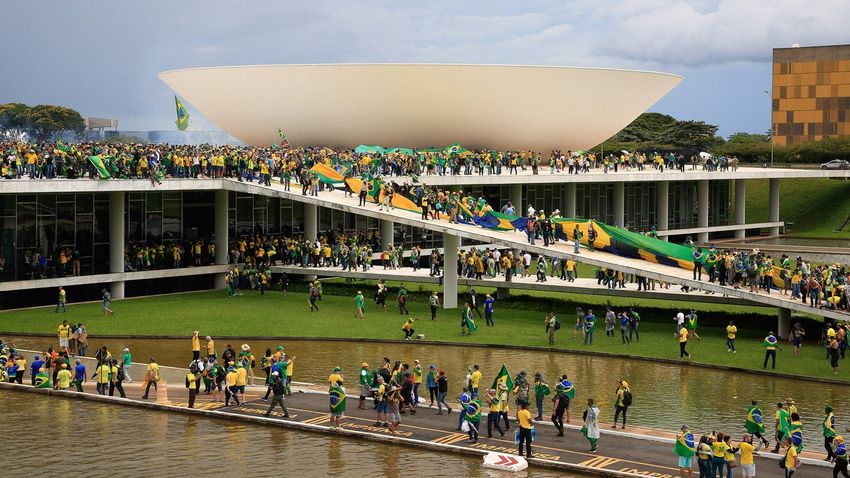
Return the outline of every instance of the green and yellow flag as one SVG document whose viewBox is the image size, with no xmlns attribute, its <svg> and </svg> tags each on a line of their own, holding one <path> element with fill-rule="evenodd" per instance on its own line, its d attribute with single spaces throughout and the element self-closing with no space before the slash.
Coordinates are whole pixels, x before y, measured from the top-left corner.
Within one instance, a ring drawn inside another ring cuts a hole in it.
<svg viewBox="0 0 850 478">
<path fill-rule="evenodd" d="M 512 390 L 514 387 L 513 382 L 506 366 L 503 364 L 499 372 L 493 382 L 492 389 L 498 390 L 501 383 L 505 383 L 508 390 Z"/>
<path fill-rule="evenodd" d="M 694 437 L 690 432 L 685 432 L 678 435 L 674 449 L 675 455 L 682 457 L 690 457 L 694 456 L 696 447 Z"/>
<path fill-rule="evenodd" d="M 178 129 L 178 130 L 182 131 L 186 130 L 189 124 L 189 115 L 187 111 L 180 100 L 175 96 L 177 119 L 175 123 Z"/>
<path fill-rule="evenodd" d="M 95 156 L 90 156 L 89 160 L 97 170 L 99 174 L 100 179 L 110 179 L 111 176 L 104 162 L 104 158 L 100 154 Z"/>
<path fill-rule="evenodd" d="M 344 389 L 336 385 L 330 388 L 329 393 L 329 399 L 330 411 L 331 413 L 340 414 L 344 412 L 346 407 L 346 397 Z"/>
<path fill-rule="evenodd" d="M 48 389 L 53 387 L 50 380 L 50 375 L 42 369 L 36 374 L 35 380 L 35 384 L 36 388 L 46 388 Z"/>
</svg>

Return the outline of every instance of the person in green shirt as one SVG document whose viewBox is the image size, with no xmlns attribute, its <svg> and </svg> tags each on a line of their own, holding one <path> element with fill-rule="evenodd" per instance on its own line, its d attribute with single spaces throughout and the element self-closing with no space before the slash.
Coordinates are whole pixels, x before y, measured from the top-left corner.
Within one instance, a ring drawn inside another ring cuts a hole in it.
<svg viewBox="0 0 850 478">
<path fill-rule="evenodd" d="M 361 291 L 358 291 L 355 297 L 356 309 L 354 317 L 362 319 L 364 318 L 364 307 L 365 301 Z"/>
<path fill-rule="evenodd" d="M 543 381 L 542 374 L 536 371 L 535 375 L 534 388 L 537 411 L 536 421 L 540 421 L 543 420 L 543 408 L 545 396 L 549 395 L 551 391 L 549 385 Z"/>
<path fill-rule="evenodd" d="M 132 357 L 130 353 L 129 348 L 125 347 L 123 350 L 121 365 L 124 373 L 124 381 L 131 384 L 132 380 L 130 374 L 131 365 Z"/>
<path fill-rule="evenodd" d="M 834 460 L 835 458 L 833 442 L 836 436 L 835 427 L 835 419 L 832 407 L 827 405 L 824 412 L 825 416 L 822 425 L 822 433 L 824 437 L 824 446 L 828 453 L 827 460 Z"/>
<path fill-rule="evenodd" d="M 773 454 L 778 452 L 783 441 L 786 437 L 790 437 L 789 433 L 790 415 L 788 411 L 783 408 L 784 404 L 780 401 L 776 407 L 777 409 L 775 415 L 775 434 L 776 444 L 773 450 Z"/>
</svg>

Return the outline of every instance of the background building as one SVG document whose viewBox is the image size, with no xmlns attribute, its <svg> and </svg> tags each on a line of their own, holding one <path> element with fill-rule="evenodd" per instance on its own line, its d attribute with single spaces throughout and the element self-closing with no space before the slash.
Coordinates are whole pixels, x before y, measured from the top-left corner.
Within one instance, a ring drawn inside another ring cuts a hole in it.
<svg viewBox="0 0 850 478">
<path fill-rule="evenodd" d="M 773 50 L 772 126 L 775 145 L 789 145 L 835 137 L 850 135 L 850 44 L 829 46 L 778 48 Z"/>
</svg>

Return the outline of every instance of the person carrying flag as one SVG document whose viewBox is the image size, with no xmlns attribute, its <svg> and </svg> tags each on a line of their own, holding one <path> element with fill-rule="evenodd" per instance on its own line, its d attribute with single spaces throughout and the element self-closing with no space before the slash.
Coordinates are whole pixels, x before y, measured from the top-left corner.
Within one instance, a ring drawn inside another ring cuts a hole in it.
<svg viewBox="0 0 850 478">
<path fill-rule="evenodd" d="M 824 409 L 825 416 L 822 425 L 822 433 L 824 437 L 824 446 L 827 452 L 827 461 L 835 461 L 836 457 L 834 450 L 834 445 L 833 443 L 836 436 L 835 429 L 835 419 L 832 407 L 828 405 Z"/>
<path fill-rule="evenodd" d="M 777 409 L 775 415 L 775 434 L 776 444 L 773 450 L 773 453 L 778 453 L 781 445 L 785 439 L 789 437 L 789 426 L 790 414 L 783 408 L 784 404 L 782 402 L 778 402 L 776 407 Z"/>
<path fill-rule="evenodd" d="M 589 398 L 587 401 L 587 408 L 583 414 L 584 424 L 581 430 L 583 436 L 590 442 L 591 446 L 589 452 L 593 453 L 599 450 L 597 442 L 600 436 L 599 424 L 598 420 L 600 411 L 598 407 L 596 407 L 593 398 Z"/>
<path fill-rule="evenodd" d="M 463 415 L 466 426 L 462 427 L 467 429 L 469 436 L 469 441 L 473 444 L 477 443 L 479 435 L 479 429 L 482 406 L 482 401 L 478 398 L 477 394 L 473 394 L 470 401 L 465 405 L 465 412 Z"/>
<path fill-rule="evenodd" d="M 329 390 L 330 426 L 333 428 L 340 428 L 340 419 L 344 413 L 346 405 L 346 396 L 344 388 L 341 385 L 342 381 L 340 380 L 337 382 L 333 382 Z"/>
<path fill-rule="evenodd" d="M 692 463 L 696 448 L 694 436 L 689 430 L 688 425 L 681 425 L 681 433 L 677 434 L 674 451 L 678 458 L 678 465 L 680 478 L 684 478 L 686 470 L 689 477 L 692 477 L 693 472 Z"/>
<path fill-rule="evenodd" d="M 564 436 L 564 416 L 566 412 L 566 423 L 570 423 L 570 411 L 569 413 L 570 402 L 575 396 L 575 389 L 573 383 L 568 380 L 568 376 L 565 374 L 561 376 L 561 381 L 556 385 L 555 392 L 555 396 L 553 399 L 553 408 L 552 421 L 558 431 L 557 436 Z"/>
<path fill-rule="evenodd" d="M 469 303 L 465 303 L 461 313 L 461 335 L 470 335 L 476 331 L 477 327 L 475 323 L 472 315 L 472 311 Z"/>
<path fill-rule="evenodd" d="M 778 344 L 778 340 L 774 335 L 773 331 L 770 331 L 767 337 L 763 341 L 762 345 L 765 349 L 765 355 L 763 365 L 763 369 L 766 369 L 768 361 L 768 359 L 772 359 L 772 369 L 775 369 L 776 359 L 776 349 L 782 350 L 782 347 Z"/>
<path fill-rule="evenodd" d="M 366 398 L 372 395 L 373 377 L 371 372 L 369 369 L 369 364 L 365 362 L 362 362 L 359 377 L 359 384 L 360 392 L 358 409 L 366 409 L 365 404 Z"/>
<path fill-rule="evenodd" d="M 540 372 L 536 372 L 534 386 L 535 398 L 537 409 L 537 415 L 535 420 L 540 422 L 543 418 L 543 409 L 545 396 L 551 393 L 549 385 L 544 382 L 542 378 L 542 374 Z"/>
<path fill-rule="evenodd" d="M 748 433 L 758 438 L 761 442 L 759 449 L 760 449 L 762 445 L 766 447 L 769 446 L 769 441 L 762 435 L 765 431 L 765 429 L 762 412 L 758 406 L 758 400 L 752 400 L 751 405 L 748 409 L 747 413 L 745 426 Z"/>
</svg>

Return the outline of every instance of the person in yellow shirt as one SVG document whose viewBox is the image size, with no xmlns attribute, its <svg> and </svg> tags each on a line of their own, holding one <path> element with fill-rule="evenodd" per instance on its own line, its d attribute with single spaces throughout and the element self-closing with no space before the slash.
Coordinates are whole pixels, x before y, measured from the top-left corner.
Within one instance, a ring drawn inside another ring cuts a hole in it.
<svg viewBox="0 0 850 478">
<path fill-rule="evenodd" d="M 70 388 L 71 382 L 71 372 L 69 371 L 66 363 L 61 363 L 61 369 L 57 372 L 56 379 L 55 388 L 59 390 L 66 390 Z"/>
<path fill-rule="evenodd" d="M 235 367 L 233 365 L 229 365 L 226 376 L 225 403 L 226 407 L 230 405 L 231 397 L 235 402 L 237 407 L 241 405 L 238 395 L 237 374 Z"/>
<path fill-rule="evenodd" d="M 528 409 L 529 404 L 524 401 L 521 404 L 516 416 L 519 427 L 518 455 L 523 456 L 523 444 L 525 444 L 526 454 L 526 458 L 533 458 L 531 447 L 532 437 L 531 435 L 532 429 L 531 413 Z"/>
<path fill-rule="evenodd" d="M 109 359 L 110 375 L 109 396 L 114 396 L 114 391 L 117 389 L 121 398 L 127 398 L 122 384 L 124 376 L 123 370 L 119 370 L 119 364 L 117 359 Z"/>
<path fill-rule="evenodd" d="M 729 447 L 724 440 L 725 437 L 723 433 L 718 433 L 715 440 L 712 444 L 712 465 L 711 476 L 717 477 L 719 471 L 721 477 L 724 476 L 727 464 L 726 457 L 726 452 L 728 451 Z"/>
<path fill-rule="evenodd" d="M 796 470 L 800 463 L 800 462 L 796 448 L 793 444 L 791 437 L 789 436 L 784 439 L 783 444 L 787 449 L 784 458 L 785 477 L 790 478 Z"/>
<path fill-rule="evenodd" d="M 206 340 L 207 340 L 206 346 L 208 358 L 216 358 L 217 353 L 216 355 L 215 343 L 211 336 L 206 336 Z"/>
<path fill-rule="evenodd" d="M 197 361 L 200 357 L 200 350 L 199 331 L 193 331 L 192 342 L 192 347 L 193 361 Z"/>
<path fill-rule="evenodd" d="M 687 357 L 687 359 L 691 359 L 691 354 L 687 353 L 686 347 L 688 340 L 689 333 L 688 328 L 684 326 L 680 328 L 679 333 L 680 358 L 681 359 Z"/>
<path fill-rule="evenodd" d="M 111 367 L 105 362 L 103 362 L 96 367 L 96 372 L 97 378 L 96 385 L 97 393 L 100 395 L 106 395 L 110 383 Z"/>
<path fill-rule="evenodd" d="M 473 371 L 470 377 L 470 382 L 471 388 L 470 393 L 476 394 L 478 393 L 479 385 L 482 376 L 479 365 L 475 364 L 473 367 Z"/>
<path fill-rule="evenodd" d="M 570 259 L 566 260 L 566 273 L 568 282 L 575 282 L 575 275 L 576 262 Z"/>
<path fill-rule="evenodd" d="M 248 371 L 246 367 L 242 365 L 238 365 L 235 370 L 236 374 L 236 385 L 240 396 L 240 400 L 244 402 L 244 398 L 245 388 L 247 383 Z"/>
<path fill-rule="evenodd" d="M 341 374 L 341 367 L 335 367 L 332 373 L 329 377 L 328 381 L 330 387 L 337 386 L 342 386 L 343 382 L 343 378 Z"/>
<path fill-rule="evenodd" d="M 737 332 L 737 328 L 734 323 L 734 321 L 730 321 L 728 326 L 726 327 L 727 339 L 726 344 L 727 342 L 727 351 L 729 352 L 736 353 L 735 345 L 735 341 Z"/>
<path fill-rule="evenodd" d="M 188 408 L 193 408 L 195 401 L 197 393 L 199 376 L 200 376 L 196 367 L 193 363 L 188 372 L 186 376 L 186 382 L 185 384 L 189 394 L 188 404 Z"/>
<path fill-rule="evenodd" d="M 59 325 L 57 329 L 57 333 L 59 341 L 59 345 L 62 350 L 67 353 L 69 352 L 68 346 L 69 348 L 70 326 L 67 320 L 63 320 L 62 324 Z"/>
<path fill-rule="evenodd" d="M 754 459 L 755 448 L 752 443 L 753 439 L 752 435 L 748 434 L 744 434 L 743 439 L 738 446 L 741 458 L 740 463 L 744 478 L 756 478 Z"/>
<path fill-rule="evenodd" d="M 157 383 L 160 379 L 159 372 L 159 366 L 156 362 L 155 358 L 151 357 L 146 371 L 144 380 L 145 382 L 145 391 L 141 399 L 147 399 L 149 395 L 149 391 L 152 384 L 156 392 L 157 388 Z"/>
<path fill-rule="evenodd" d="M 489 406 L 488 421 L 487 426 L 488 438 L 492 438 L 492 429 L 494 425 L 499 433 L 501 438 L 504 438 L 505 434 L 499 423 L 500 416 L 502 408 L 502 405 L 495 389 L 490 389 L 485 397 L 485 403 Z"/>
</svg>

